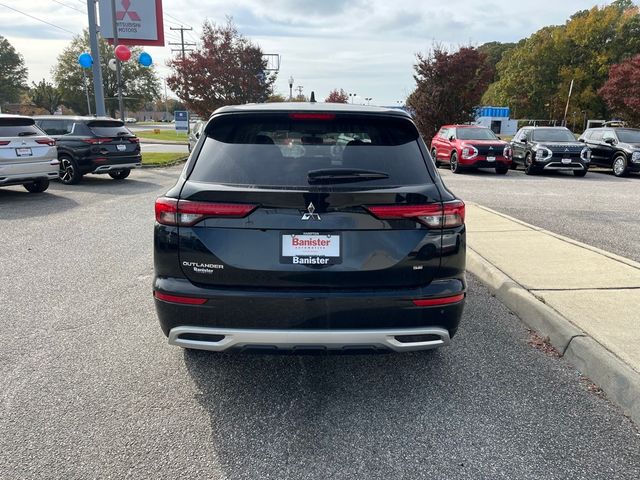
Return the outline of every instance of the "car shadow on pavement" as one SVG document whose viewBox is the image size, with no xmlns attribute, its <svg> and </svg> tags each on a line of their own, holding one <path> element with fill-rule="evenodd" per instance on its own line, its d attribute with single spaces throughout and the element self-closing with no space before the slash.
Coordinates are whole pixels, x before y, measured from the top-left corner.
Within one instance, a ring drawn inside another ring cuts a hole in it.
<svg viewBox="0 0 640 480">
<path fill-rule="evenodd" d="M 50 190 L 42 193 L 36 194 L 18 190 L 0 188 L 0 220 L 8 220 L 46 216 L 53 213 L 60 213 L 77 207 L 78 203 L 71 199 L 56 194 Z"/>
<path fill-rule="evenodd" d="M 85 176 L 79 184 L 73 185 L 65 185 L 57 182 L 51 186 L 55 190 L 69 192 L 81 192 L 112 195 L 113 194 L 145 193 L 157 190 L 163 186 L 159 183 L 150 182 L 146 180 L 137 180 L 134 178 L 128 178 L 124 180 L 114 180 L 109 177 L 99 178 L 103 176 Z"/>
</svg>

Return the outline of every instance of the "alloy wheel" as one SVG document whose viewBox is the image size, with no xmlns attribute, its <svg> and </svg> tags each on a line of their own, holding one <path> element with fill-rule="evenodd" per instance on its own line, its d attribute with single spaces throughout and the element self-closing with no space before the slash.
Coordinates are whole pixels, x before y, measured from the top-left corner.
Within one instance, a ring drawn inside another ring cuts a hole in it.
<svg viewBox="0 0 640 480">
<path fill-rule="evenodd" d="M 71 181 L 74 176 L 75 170 L 74 172 L 74 167 L 71 161 L 66 158 L 62 158 L 60 165 L 60 178 L 62 182 L 66 183 Z"/>
<path fill-rule="evenodd" d="M 625 161 L 624 158 L 619 156 L 614 160 L 613 169 L 615 175 L 617 176 L 621 176 L 625 173 L 626 167 Z"/>
</svg>

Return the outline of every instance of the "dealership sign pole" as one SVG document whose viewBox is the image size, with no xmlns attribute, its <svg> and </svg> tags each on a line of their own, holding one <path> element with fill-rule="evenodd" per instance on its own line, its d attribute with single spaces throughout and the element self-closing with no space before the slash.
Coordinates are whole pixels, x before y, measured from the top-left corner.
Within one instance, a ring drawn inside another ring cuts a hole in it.
<svg viewBox="0 0 640 480">
<path fill-rule="evenodd" d="M 95 4 L 96 0 L 87 0 L 88 21 L 89 29 L 89 35 L 91 50 L 91 55 L 93 59 L 92 69 L 93 73 L 93 79 L 95 99 L 96 113 L 97 116 L 105 116 L 106 114 L 104 97 L 103 82 L 99 49 L 97 31 L 96 9 Z"/>
<path fill-rule="evenodd" d="M 124 107 L 124 102 L 122 96 L 122 77 L 121 70 L 122 66 L 119 58 L 116 55 L 116 70 L 117 92 L 119 109 L 120 115 L 120 119 L 124 122 L 125 118 Z M 117 14 L 115 4 L 115 0 L 111 0 L 112 17 L 111 15 L 113 34 L 113 40 L 114 52 L 118 45 L 118 30 L 116 18 Z"/>
</svg>

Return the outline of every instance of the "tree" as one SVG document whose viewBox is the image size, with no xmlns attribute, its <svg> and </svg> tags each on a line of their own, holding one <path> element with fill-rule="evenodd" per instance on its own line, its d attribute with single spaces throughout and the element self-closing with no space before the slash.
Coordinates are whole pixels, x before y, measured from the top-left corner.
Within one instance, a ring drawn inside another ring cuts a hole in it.
<svg viewBox="0 0 640 480">
<path fill-rule="evenodd" d="M 57 64 L 53 70 L 53 75 L 56 86 L 62 92 L 63 104 L 80 114 L 88 114 L 83 72 L 85 74 L 90 96 L 93 97 L 93 78 L 92 69 L 83 69 L 78 63 L 78 56 L 83 52 L 90 50 L 88 32 L 85 30 L 82 36 L 76 36 L 65 50 L 59 55 Z M 122 77 L 123 95 L 125 99 L 125 109 L 136 110 L 140 108 L 146 103 L 154 100 L 159 97 L 160 84 L 154 67 L 144 67 L 135 60 L 143 50 L 139 47 L 131 47 L 132 56 L 130 60 L 122 63 Z M 114 48 L 101 38 L 99 44 L 100 55 L 103 63 L 102 71 L 106 109 L 113 118 L 118 107 L 116 73 L 106 66 L 109 59 L 114 58 Z"/>
<path fill-rule="evenodd" d="M 0 35 L 0 105 L 7 103 L 18 101 L 22 92 L 27 89 L 26 83 L 27 77 L 27 69 L 24 65 L 23 57 L 18 53 L 7 39 Z"/>
<path fill-rule="evenodd" d="M 575 82 L 570 106 L 574 110 L 585 111 L 588 115 L 603 118 L 608 114 L 607 105 L 598 92 L 607 79 L 610 66 L 640 53 L 640 10 L 629 0 L 618 0 L 605 7 L 595 7 L 575 13 L 564 25 L 545 27 L 517 44 L 515 48 L 503 52 L 502 60 L 497 63 L 496 81 L 490 85 L 483 98 L 485 104 L 509 105 L 521 118 L 558 119 L 563 116 L 570 83 Z"/>
<path fill-rule="evenodd" d="M 598 92 L 606 102 L 612 113 L 627 121 L 635 126 L 640 126 L 640 55 L 638 55 L 620 64 L 613 65 L 610 70 L 608 80 Z"/>
<path fill-rule="evenodd" d="M 272 86 L 276 76 L 264 73 L 267 65 L 260 48 L 240 34 L 232 21 L 228 20 L 224 26 L 208 22 L 203 23 L 201 45 L 183 58 L 177 55 L 167 63 L 173 73 L 167 78 L 167 84 L 190 109 L 207 118 L 216 109 L 225 105 L 258 102 L 264 102 L 272 92 Z"/>
<path fill-rule="evenodd" d="M 343 89 L 337 90 L 339 89 L 333 89 L 329 94 L 325 100 L 326 103 L 341 103 L 345 104 L 349 102 L 349 97 L 347 93 Z"/>
<path fill-rule="evenodd" d="M 54 113 L 62 102 L 62 94 L 58 88 L 44 79 L 37 84 L 33 81 L 33 87 L 29 93 L 31 101 L 35 106 L 47 110 L 50 114 Z"/>
<path fill-rule="evenodd" d="M 464 123 L 473 120 L 475 109 L 488 85 L 491 72 L 486 66 L 486 56 L 473 47 L 464 47 L 451 55 L 440 46 L 436 46 L 426 55 L 418 54 L 414 77 L 418 86 L 407 100 L 408 107 L 413 111 L 415 120 L 424 137 L 428 139 L 432 138 L 441 126 L 448 123 Z"/>
<path fill-rule="evenodd" d="M 493 41 L 494 42 L 489 42 L 482 45 L 477 48 L 480 52 L 486 55 L 485 63 L 488 69 L 492 72 L 490 80 L 493 83 L 497 77 L 497 65 L 502 59 L 504 53 L 516 47 L 516 43 L 504 43 Z"/>
<path fill-rule="evenodd" d="M 277 103 L 286 102 L 287 98 L 283 95 L 274 93 L 269 96 L 265 101 L 268 103 Z"/>
</svg>

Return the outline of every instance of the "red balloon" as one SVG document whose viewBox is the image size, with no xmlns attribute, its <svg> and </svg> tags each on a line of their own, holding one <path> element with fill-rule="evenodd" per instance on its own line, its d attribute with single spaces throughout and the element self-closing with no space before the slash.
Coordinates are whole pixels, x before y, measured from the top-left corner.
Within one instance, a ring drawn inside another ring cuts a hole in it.
<svg viewBox="0 0 640 480">
<path fill-rule="evenodd" d="M 129 48 L 125 45 L 118 45 L 115 49 L 115 55 L 119 60 L 124 62 L 128 61 L 131 57 L 131 52 Z"/>
</svg>

